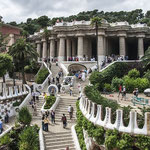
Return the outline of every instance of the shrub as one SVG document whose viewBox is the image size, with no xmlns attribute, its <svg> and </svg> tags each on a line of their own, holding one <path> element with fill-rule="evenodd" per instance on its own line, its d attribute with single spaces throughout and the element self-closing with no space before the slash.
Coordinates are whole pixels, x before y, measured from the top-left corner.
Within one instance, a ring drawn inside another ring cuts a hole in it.
<svg viewBox="0 0 150 150">
<path fill-rule="evenodd" d="M 149 83 L 148 79 L 144 78 L 138 78 L 134 79 L 129 77 L 130 76 L 125 76 L 123 79 L 125 87 L 126 85 L 126 90 L 129 92 L 134 92 L 132 91 L 136 88 L 138 88 L 139 92 L 143 92 L 145 89 L 149 87 Z"/>
<path fill-rule="evenodd" d="M 123 85 L 123 80 L 120 78 L 116 77 L 114 78 L 113 78 L 112 82 L 112 86 L 115 91 L 118 91 L 119 89 L 119 85 Z"/>
<path fill-rule="evenodd" d="M 35 80 L 36 83 L 38 84 L 42 84 L 49 74 L 49 72 L 46 68 L 42 68 L 44 69 L 41 69 L 37 75 L 36 79 Z"/>
<path fill-rule="evenodd" d="M 11 141 L 9 134 L 7 134 L 1 138 L 0 139 L 0 145 L 8 145 L 12 142 Z"/>
<path fill-rule="evenodd" d="M 138 135 L 136 138 L 135 146 L 142 150 L 149 150 L 150 148 L 150 137 L 148 136 L 142 135 Z"/>
<path fill-rule="evenodd" d="M 114 64 L 109 67 L 102 72 L 93 72 L 90 77 L 90 81 L 92 84 L 97 86 L 98 88 L 98 90 L 103 91 L 103 88 L 105 83 L 109 83 L 110 84 L 113 78 L 117 77 L 119 78 L 123 77 L 123 75 L 127 73 L 128 69 L 128 65 L 126 63 L 122 63 L 118 62 Z"/>
<path fill-rule="evenodd" d="M 136 78 L 140 77 L 140 73 L 137 69 L 133 69 L 128 72 L 128 76 L 131 78 Z"/>
<path fill-rule="evenodd" d="M 112 88 L 110 84 L 105 83 L 104 86 L 106 92 L 112 92 Z"/>
<path fill-rule="evenodd" d="M 21 110 L 19 112 L 18 121 L 24 125 L 30 125 L 32 118 L 32 117 L 27 107 L 25 107 L 21 108 Z"/>
<path fill-rule="evenodd" d="M 32 127 L 30 126 L 23 130 L 19 137 L 20 138 L 19 145 L 19 150 L 32 150 L 30 149 L 34 150 L 38 150 L 39 148 L 39 141 L 38 132 L 39 128 L 38 130 L 37 126 L 32 126 Z"/>
<path fill-rule="evenodd" d="M 56 97 L 54 96 L 47 96 L 46 99 L 46 105 L 45 103 L 44 109 L 50 109 L 53 104 L 55 103 L 56 99 Z"/>
<path fill-rule="evenodd" d="M 150 82 L 150 70 L 147 70 L 147 72 L 144 72 L 144 76 L 143 77 L 148 79 Z"/>
</svg>

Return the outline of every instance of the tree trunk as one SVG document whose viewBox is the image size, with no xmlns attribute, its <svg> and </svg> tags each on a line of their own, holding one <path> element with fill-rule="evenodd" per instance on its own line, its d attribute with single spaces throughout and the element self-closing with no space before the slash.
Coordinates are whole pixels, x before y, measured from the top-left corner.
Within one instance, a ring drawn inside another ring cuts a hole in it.
<svg viewBox="0 0 150 150">
<path fill-rule="evenodd" d="M 24 70 L 24 66 L 22 69 L 22 83 L 25 84 L 26 84 L 25 75 Z"/>
</svg>

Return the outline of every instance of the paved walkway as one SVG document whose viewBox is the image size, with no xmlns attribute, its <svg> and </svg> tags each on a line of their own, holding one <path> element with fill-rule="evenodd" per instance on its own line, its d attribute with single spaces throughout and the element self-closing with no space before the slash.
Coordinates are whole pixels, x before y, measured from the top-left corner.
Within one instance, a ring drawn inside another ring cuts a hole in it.
<svg viewBox="0 0 150 150">
<path fill-rule="evenodd" d="M 121 94 L 118 98 L 118 93 L 113 93 L 111 94 L 105 94 L 107 95 L 103 94 L 102 95 L 102 96 L 107 98 L 108 99 L 117 101 L 121 106 L 129 106 L 127 105 L 134 107 L 132 108 L 141 107 L 142 109 L 143 106 L 135 104 L 137 105 L 135 106 L 133 106 L 133 102 L 132 104 L 131 100 L 133 96 L 133 94 L 129 93 L 126 94 L 126 100 L 122 99 L 124 100 L 121 100 L 122 96 Z M 137 96 L 142 98 L 149 99 L 150 101 L 150 97 L 147 97 L 143 94 L 141 93 Z"/>
</svg>

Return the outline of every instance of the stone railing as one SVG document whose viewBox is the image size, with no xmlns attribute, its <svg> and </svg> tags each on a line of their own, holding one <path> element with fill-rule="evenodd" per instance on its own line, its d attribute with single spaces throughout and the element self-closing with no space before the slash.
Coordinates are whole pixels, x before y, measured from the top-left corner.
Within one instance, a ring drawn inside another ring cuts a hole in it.
<svg viewBox="0 0 150 150">
<path fill-rule="evenodd" d="M 2 90 L 2 95 L 0 96 L 0 100 L 3 100 L 12 98 L 25 95 L 29 93 L 28 92 L 25 85 L 18 85 L 20 86 L 16 86 L 8 87 L 9 88 L 4 87 Z"/>
<path fill-rule="evenodd" d="M 23 85 L 23 90 L 24 91 L 20 90 L 22 93 L 21 95 L 21 93 L 17 91 L 18 89 L 16 87 L 16 90 L 17 92 L 16 93 L 18 94 L 18 98 L 15 94 L 15 97 L 13 94 L 10 98 L 10 95 L 9 98 L 4 99 L 0 100 L 0 115 L 3 119 L 4 118 L 6 114 L 6 109 L 8 112 L 9 117 L 16 115 L 16 111 L 14 106 L 13 108 L 13 103 L 19 101 L 20 101 L 21 96 L 26 95 L 27 95 L 23 101 L 20 105 L 21 106 L 17 106 L 17 108 L 21 109 L 31 98 L 31 90 L 29 86 L 27 85 Z"/>
<path fill-rule="evenodd" d="M 85 117 L 90 121 L 96 125 L 102 126 L 108 129 L 116 129 L 121 132 L 124 132 L 133 134 L 137 134 L 150 135 L 150 122 L 149 124 L 150 117 L 150 113 L 148 112 L 145 113 L 145 121 L 144 125 L 142 129 L 139 128 L 137 122 L 138 122 L 137 117 L 137 112 L 133 110 L 131 112 L 130 110 L 129 119 L 129 123 L 127 127 L 125 125 L 124 127 L 123 116 L 123 110 L 120 109 L 116 110 L 116 119 L 114 124 L 111 123 L 111 108 L 106 107 L 106 113 L 103 121 L 102 118 L 102 106 L 100 105 L 98 105 L 84 97 L 82 97 L 80 101 L 80 109 Z"/>
<path fill-rule="evenodd" d="M 45 147 L 43 133 L 41 128 L 40 127 L 39 134 L 39 140 L 40 150 L 45 150 Z"/>
<path fill-rule="evenodd" d="M 59 67 L 63 69 L 64 74 L 66 77 L 69 73 L 67 69 L 63 63 L 59 63 Z"/>
</svg>

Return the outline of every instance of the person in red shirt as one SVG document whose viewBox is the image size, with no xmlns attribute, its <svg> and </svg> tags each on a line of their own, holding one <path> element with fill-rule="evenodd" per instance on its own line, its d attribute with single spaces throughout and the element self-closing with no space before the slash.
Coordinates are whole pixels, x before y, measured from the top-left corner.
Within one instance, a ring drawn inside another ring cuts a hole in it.
<svg viewBox="0 0 150 150">
<path fill-rule="evenodd" d="M 122 94 L 122 85 L 119 85 L 119 90 L 118 97 L 119 99 L 121 92 Z"/>
</svg>

